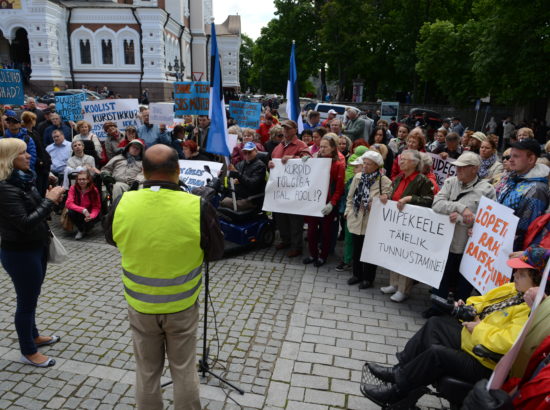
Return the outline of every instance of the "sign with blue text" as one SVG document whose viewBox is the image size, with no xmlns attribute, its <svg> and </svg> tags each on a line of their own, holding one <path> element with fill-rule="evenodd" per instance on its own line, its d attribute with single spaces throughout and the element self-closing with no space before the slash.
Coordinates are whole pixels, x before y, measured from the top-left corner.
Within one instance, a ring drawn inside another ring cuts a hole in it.
<svg viewBox="0 0 550 410">
<path fill-rule="evenodd" d="M 280 159 L 273 159 L 274 167 L 270 169 L 269 179 L 266 185 L 263 210 L 291 214 L 322 217 L 321 210 L 325 207 L 328 193 L 331 163 L 331 158 L 313 158 L 304 162 L 300 159 L 290 159 L 284 165 Z"/>
<path fill-rule="evenodd" d="M 138 119 L 139 107 L 137 99 L 115 99 L 113 100 L 107 100 L 85 101 L 81 103 L 84 114 L 84 120 L 92 124 L 92 132 L 98 136 L 102 141 L 108 136 L 103 129 L 103 125 L 109 121 L 115 122 L 119 130 L 124 131 L 129 126 L 139 127 Z"/>
<path fill-rule="evenodd" d="M 237 123 L 241 127 L 251 128 L 256 129 L 260 126 L 261 104 L 260 103 L 237 101 L 230 101 L 229 107 L 230 115 Z"/>
<path fill-rule="evenodd" d="M 408 204 L 400 211 L 397 207 L 397 201 L 389 201 L 384 205 L 377 197 L 373 202 L 369 217 L 360 259 L 361 261 L 377 265 L 432 286 L 438 288 L 444 271 L 455 226 L 450 221 L 449 216 L 435 213 L 432 209 Z"/>
<path fill-rule="evenodd" d="M 0 69 L 0 104 L 20 105 L 24 105 L 24 92 L 21 72 L 16 69 Z"/>
<path fill-rule="evenodd" d="M 184 115 L 209 115 L 209 108 L 210 86 L 209 82 L 174 82 L 174 97 L 175 113 L 176 117 L 180 117 Z"/>
<path fill-rule="evenodd" d="M 55 101 L 56 109 L 57 113 L 61 116 L 64 121 L 79 121 L 83 119 L 82 108 L 81 102 L 88 100 L 85 93 L 80 93 L 76 94 L 59 96 L 55 96 Z"/>
</svg>

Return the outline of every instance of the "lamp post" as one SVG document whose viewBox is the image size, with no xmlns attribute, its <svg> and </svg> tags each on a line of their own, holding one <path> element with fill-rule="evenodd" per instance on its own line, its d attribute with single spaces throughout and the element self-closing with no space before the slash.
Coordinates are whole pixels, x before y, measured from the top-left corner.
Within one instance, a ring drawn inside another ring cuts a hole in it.
<svg viewBox="0 0 550 410">
<path fill-rule="evenodd" d="M 170 74 L 175 76 L 178 82 L 183 80 L 185 73 L 185 67 L 183 63 L 184 62 L 180 63 L 178 57 L 176 56 L 174 60 L 174 63 L 169 63 L 167 68 Z"/>
</svg>

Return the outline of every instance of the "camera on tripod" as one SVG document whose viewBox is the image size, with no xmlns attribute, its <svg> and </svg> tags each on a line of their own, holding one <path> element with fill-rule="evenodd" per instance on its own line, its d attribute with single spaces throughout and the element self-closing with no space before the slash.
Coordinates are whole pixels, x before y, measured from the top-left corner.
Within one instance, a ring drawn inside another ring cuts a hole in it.
<svg viewBox="0 0 550 410">
<path fill-rule="evenodd" d="M 460 320 L 466 322 L 474 321 L 478 313 L 472 305 L 455 305 L 454 296 L 452 292 L 449 292 L 448 298 L 444 299 L 436 295 L 432 294 L 431 297 L 432 301 L 442 310 L 448 313 L 452 316 Z"/>
</svg>

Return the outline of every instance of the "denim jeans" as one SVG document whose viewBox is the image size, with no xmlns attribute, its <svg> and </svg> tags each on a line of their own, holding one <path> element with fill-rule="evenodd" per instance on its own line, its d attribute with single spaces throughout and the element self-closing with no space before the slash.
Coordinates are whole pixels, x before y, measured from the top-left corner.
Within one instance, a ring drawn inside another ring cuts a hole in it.
<svg viewBox="0 0 550 410">
<path fill-rule="evenodd" d="M 17 305 L 15 315 L 15 325 L 19 340 L 20 350 L 23 355 L 30 355 L 36 353 L 37 349 L 34 341 L 39 335 L 35 322 L 35 316 L 38 298 L 40 294 L 42 284 L 44 280 L 46 272 L 48 248 L 44 247 L 39 249 L 18 251 L 14 250 L 0 250 L 0 260 L 2 265 L 9 275 L 14 285 L 17 297 Z"/>
</svg>

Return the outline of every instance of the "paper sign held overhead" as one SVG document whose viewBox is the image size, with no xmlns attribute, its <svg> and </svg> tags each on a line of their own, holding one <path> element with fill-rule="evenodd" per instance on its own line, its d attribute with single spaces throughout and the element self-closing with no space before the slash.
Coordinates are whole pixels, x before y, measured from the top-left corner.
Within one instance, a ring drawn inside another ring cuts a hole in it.
<svg viewBox="0 0 550 410">
<path fill-rule="evenodd" d="M 163 124 L 167 125 L 172 123 L 174 119 L 174 103 L 150 103 L 148 107 L 149 109 L 149 123 L 158 125 Z"/>
<path fill-rule="evenodd" d="M 108 136 L 103 129 L 103 125 L 108 121 L 112 121 L 116 123 L 119 130 L 124 131 L 129 126 L 139 127 L 138 119 L 139 107 L 137 99 L 116 99 L 112 100 L 82 101 L 82 107 L 84 114 L 84 119 L 92 124 L 92 132 L 98 136 L 102 141 Z"/>
<path fill-rule="evenodd" d="M 79 121 L 83 119 L 82 106 L 82 102 L 87 100 L 87 97 L 85 93 L 79 93 L 77 94 L 61 96 L 55 96 L 55 104 L 57 113 L 59 114 L 64 121 Z"/>
</svg>

